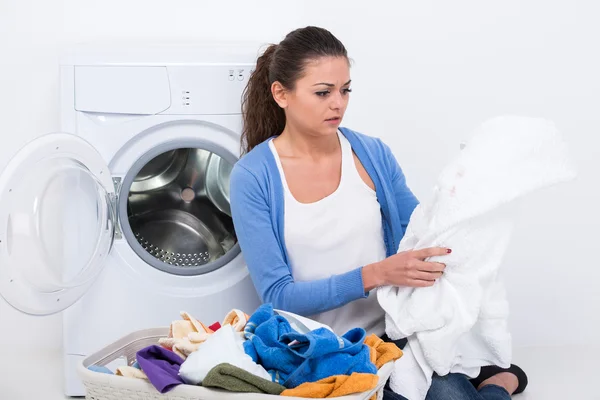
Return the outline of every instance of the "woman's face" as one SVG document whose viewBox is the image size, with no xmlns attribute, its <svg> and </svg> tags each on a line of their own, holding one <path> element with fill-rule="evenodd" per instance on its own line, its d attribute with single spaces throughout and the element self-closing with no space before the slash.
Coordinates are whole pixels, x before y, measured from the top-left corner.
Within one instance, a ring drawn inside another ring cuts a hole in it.
<svg viewBox="0 0 600 400">
<path fill-rule="evenodd" d="M 304 73 L 300 79 L 296 81 L 295 88 L 289 91 L 284 89 L 278 82 L 273 83 L 272 91 L 275 99 L 284 110 L 286 114 L 287 124 L 302 132 L 312 136 L 322 136 L 335 134 L 341 122 L 348 104 L 350 89 L 350 70 L 348 60 L 344 57 L 325 57 L 310 61 L 304 67 Z"/>
</svg>

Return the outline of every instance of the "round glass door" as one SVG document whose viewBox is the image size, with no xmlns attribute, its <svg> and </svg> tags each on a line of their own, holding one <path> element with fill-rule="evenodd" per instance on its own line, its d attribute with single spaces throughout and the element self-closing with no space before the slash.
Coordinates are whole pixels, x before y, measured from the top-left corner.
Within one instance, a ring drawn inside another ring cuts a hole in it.
<svg viewBox="0 0 600 400">
<path fill-rule="evenodd" d="M 101 158 L 90 145 L 75 136 L 66 134 L 52 134 L 41 138 L 27 145 L 9 164 L 1 176 L 0 191 L 0 293 L 13 307 L 29 314 L 44 315 L 59 311 L 69 306 L 82 296 L 100 272 L 113 244 L 115 216 L 112 185 L 109 173 Z"/>
<path fill-rule="evenodd" d="M 120 216 L 125 236 L 136 253 L 154 267 L 169 273 L 181 275 L 197 275 L 215 270 L 235 257 L 239 252 L 229 206 L 229 178 L 233 167 L 232 156 L 216 149 L 208 149 L 200 143 L 195 147 L 178 147 L 160 150 L 142 159 L 125 180 L 121 192 L 121 205 Z"/>
</svg>

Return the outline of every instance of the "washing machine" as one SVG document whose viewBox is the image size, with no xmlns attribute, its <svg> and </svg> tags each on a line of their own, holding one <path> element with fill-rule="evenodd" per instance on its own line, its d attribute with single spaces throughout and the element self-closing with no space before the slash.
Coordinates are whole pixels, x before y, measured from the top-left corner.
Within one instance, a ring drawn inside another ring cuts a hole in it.
<svg viewBox="0 0 600 400">
<path fill-rule="evenodd" d="M 205 43 L 200 45 L 120 47 L 115 45 L 77 46 L 66 53 L 60 64 L 60 114 L 61 132 L 42 135 L 24 146 L 9 163 L 0 176 L 0 295 L 16 309 L 35 316 L 62 312 L 65 395 L 84 396 L 84 389 L 76 374 L 76 366 L 88 355 L 130 332 L 150 327 L 165 326 L 179 318 L 179 311 L 187 311 L 208 325 L 220 320 L 234 307 L 251 314 L 260 304 L 238 244 L 229 207 L 229 174 L 240 153 L 241 97 L 257 57 L 257 46 Z"/>
</svg>

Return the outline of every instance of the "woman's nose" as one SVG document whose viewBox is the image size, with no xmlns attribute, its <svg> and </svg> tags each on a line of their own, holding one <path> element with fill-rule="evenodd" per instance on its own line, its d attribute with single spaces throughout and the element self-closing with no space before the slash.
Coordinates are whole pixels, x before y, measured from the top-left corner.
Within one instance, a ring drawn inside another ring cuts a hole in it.
<svg viewBox="0 0 600 400">
<path fill-rule="evenodd" d="M 344 100 L 341 94 L 339 93 L 337 93 L 332 96 L 331 97 L 331 101 L 330 105 L 331 109 L 339 109 L 342 107 Z"/>
</svg>

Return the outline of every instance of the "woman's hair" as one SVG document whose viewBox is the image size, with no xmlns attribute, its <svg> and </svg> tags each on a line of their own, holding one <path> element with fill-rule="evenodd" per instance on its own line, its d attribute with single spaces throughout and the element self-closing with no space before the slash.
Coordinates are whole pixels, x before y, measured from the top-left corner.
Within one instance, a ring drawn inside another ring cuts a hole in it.
<svg viewBox="0 0 600 400">
<path fill-rule="evenodd" d="M 286 122 L 284 110 L 280 108 L 272 96 L 271 89 L 272 84 L 277 81 L 288 90 L 293 90 L 298 79 L 302 77 L 306 64 L 310 61 L 323 57 L 343 57 L 348 58 L 344 45 L 331 33 L 327 30 L 319 27 L 310 26 L 292 31 L 278 44 L 271 44 L 257 60 L 256 67 L 249 80 L 242 97 L 243 126 L 242 137 L 242 153 L 246 153 L 272 136 L 282 132 Z"/>
</svg>

